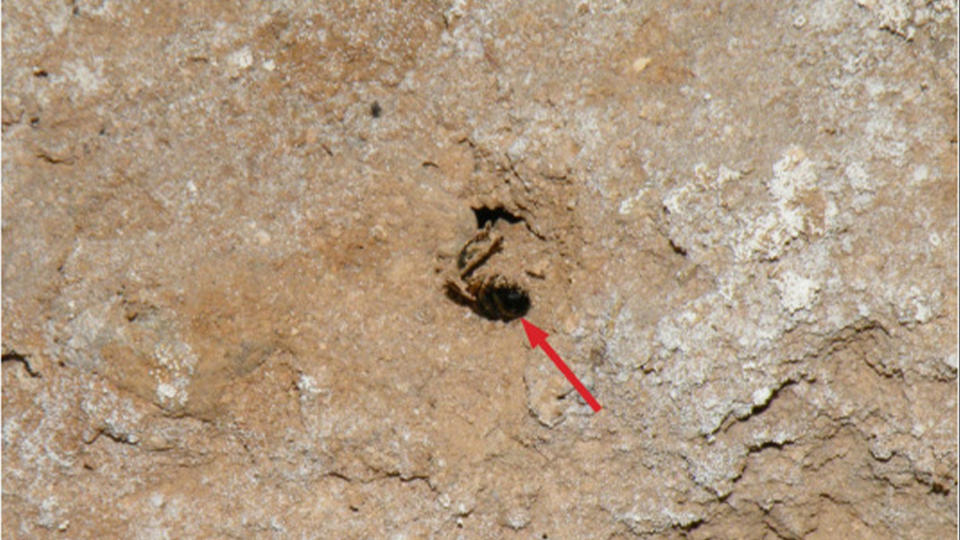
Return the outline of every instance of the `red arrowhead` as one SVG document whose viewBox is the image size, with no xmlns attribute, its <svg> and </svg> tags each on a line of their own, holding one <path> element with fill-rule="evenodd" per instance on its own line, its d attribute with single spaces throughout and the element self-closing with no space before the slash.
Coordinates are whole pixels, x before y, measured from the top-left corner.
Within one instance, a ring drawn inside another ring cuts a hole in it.
<svg viewBox="0 0 960 540">
<path fill-rule="evenodd" d="M 542 344 L 546 343 L 548 335 L 546 332 L 526 320 L 522 318 L 521 320 L 528 338 L 530 342 L 531 348 L 536 348 Z"/>
<path fill-rule="evenodd" d="M 554 363 L 594 411 L 598 412 L 602 407 L 595 399 L 562 359 L 550 345 L 547 341 L 548 334 L 525 319 L 521 319 L 524 328 L 531 345 L 533 349 L 540 347 L 543 351 Z"/>
</svg>

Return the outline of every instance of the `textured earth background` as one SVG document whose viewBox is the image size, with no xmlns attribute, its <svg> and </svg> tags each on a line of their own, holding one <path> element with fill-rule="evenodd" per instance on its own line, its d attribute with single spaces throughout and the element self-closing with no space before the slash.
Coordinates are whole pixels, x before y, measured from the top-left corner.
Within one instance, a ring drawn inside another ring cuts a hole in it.
<svg viewBox="0 0 960 540">
<path fill-rule="evenodd" d="M 832 0 L 789 2 L 453 2 L 205 3 L 36 0 L 4 3 L 2 88 L 3 424 L 2 531 L 4 538 L 362 537 L 567 538 L 948 538 L 957 535 L 957 3 L 952 1 Z M 605 408 L 594 415 L 541 350 L 531 350 L 519 322 L 488 321 L 443 295 L 460 247 L 490 215 L 505 242 L 488 266 L 528 288 L 533 304 L 528 314 Z"/>
</svg>

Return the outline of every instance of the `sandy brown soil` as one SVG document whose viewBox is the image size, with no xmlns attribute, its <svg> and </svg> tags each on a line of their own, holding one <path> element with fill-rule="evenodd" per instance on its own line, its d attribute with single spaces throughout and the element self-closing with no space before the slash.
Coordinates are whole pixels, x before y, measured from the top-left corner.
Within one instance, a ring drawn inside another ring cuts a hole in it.
<svg viewBox="0 0 960 540">
<path fill-rule="evenodd" d="M 4 2 L 2 95 L 3 538 L 387 538 L 949 538 L 957 535 L 957 3 L 938 0 L 826 0 L 803 2 L 328 2 L 227 4 L 77 0 Z M 503 243 L 475 272 L 521 286 L 532 302 L 527 315 L 605 408 L 595 415 L 541 350 L 531 350 L 519 320 L 490 321 L 444 292 L 463 246 L 486 220 Z"/>
</svg>

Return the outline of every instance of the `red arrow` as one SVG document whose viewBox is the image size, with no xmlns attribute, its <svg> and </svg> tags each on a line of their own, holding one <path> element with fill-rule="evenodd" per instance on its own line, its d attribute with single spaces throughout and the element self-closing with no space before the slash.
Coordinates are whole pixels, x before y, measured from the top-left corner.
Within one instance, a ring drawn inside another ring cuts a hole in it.
<svg viewBox="0 0 960 540">
<path fill-rule="evenodd" d="M 532 348 L 541 347 L 546 354 L 591 407 L 596 414 L 602 407 L 560 357 L 552 348 L 547 341 L 548 334 L 544 331 L 526 320 L 522 318 L 522 323 Z"/>
</svg>

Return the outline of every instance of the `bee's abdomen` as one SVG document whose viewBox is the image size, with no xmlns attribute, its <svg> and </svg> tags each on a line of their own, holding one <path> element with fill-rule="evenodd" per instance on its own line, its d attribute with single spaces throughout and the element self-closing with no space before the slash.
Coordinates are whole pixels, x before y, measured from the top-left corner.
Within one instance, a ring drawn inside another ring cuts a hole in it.
<svg viewBox="0 0 960 540">
<path fill-rule="evenodd" d="M 518 285 L 506 281 L 502 279 L 492 279 L 476 293 L 476 304 L 477 310 L 482 316 L 493 319 L 508 321 L 521 317 L 527 313 L 530 308 L 531 302 L 528 293 Z"/>
</svg>

